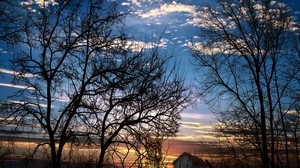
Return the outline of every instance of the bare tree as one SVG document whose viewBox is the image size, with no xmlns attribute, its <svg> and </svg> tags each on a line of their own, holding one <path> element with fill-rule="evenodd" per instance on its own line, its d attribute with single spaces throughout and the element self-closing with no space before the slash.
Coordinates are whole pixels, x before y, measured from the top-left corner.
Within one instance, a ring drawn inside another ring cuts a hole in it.
<svg viewBox="0 0 300 168">
<path fill-rule="evenodd" d="M 194 43 L 193 48 L 194 57 L 197 61 L 196 65 L 201 73 L 199 78 L 200 90 L 201 94 L 205 95 L 213 110 L 218 115 L 219 123 L 218 128 L 221 132 L 234 137 L 233 141 L 241 142 L 255 149 L 260 155 L 263 167 L 277 167 L 274 165 L 284 161 L 287 167 L 289 167 L 289 136 L 286 128 L 287 120 L 287 114 L 294 109 L 299 100 L 294 98 L 296 93 L 291 91 L 299 90 L 299 82 L 296 81 L 299 76 L 299 68 L 290 65 L 299 59 L 299 55 L 294 52 L 289 52 L 291 43 L 289 39 L 289 35 L 293 26 L 293 20 L 289 15 L 287 7 L 283 4 L 268 0 L 259 1 L 247 0 L 240 1 L 236 0 L 219 0 L 217 10 L 205 7 L 199 16 L 203 41 Z M 281 153 L 285 153 L 283 157 L 278 157 Z"/>
<path fill-rule="evenodd" d="M 164 133 L 164 136 L 173 136 L 178 130 L 178 121 L 180 117 L 180 112 L 189 100 L 189 96 L 182 80 L 175 76 L 175 69 L 167 66 L 170 58 L 159 56 L 156 49 L 147 53 L 143 49 L 138 52 L 130 52 L 133 46 L 127 42 L 126 37 L 122 31 L 122 19 L 125 14 L 118 12 L 116 4 L 109 1 L 89 0 L 87 2 L 79 0 L 62 1 L 20 2 L 15 5 L 19 10 L 20 17 L 14 22 L 8 24 L 18 30 L 6 33 L 11 37 L 15 37 L 11 46 L 15 55 L 12 62 L 15 73 L 15 83 L 25 87 L 17 92 L 14 99 L 0 104 L 6 110 L 0 114 L 5 117 L 5 122 L 18 121 L 17 125 L 24 123 L 39 126 L 48 136 L 46 141 L 37 145 L 34 153 L 41 147 L 47 144 L 50 148 L 51 166 L 57 168 L 61 167 L 64 146 L 68 143 L 81 143 L 81 139 L 98 140 L 100 152 L 96 167 L 102 167 L 105 163 L 105 159 L 118 144 L 134 144 L 130 141 L 138 136 L 143 136 L 144 132 L 152 133 L 158 130 Z M 2 41 L 11 42 L 3 32 Z M 9 10 L 7 16 L 13 13 Z M 0 22 L 6 23 L 5 19 Z"/>
<path fill-rule="evenodd" d="M 166 60 L 158 57 L 155 53 L 150 55 L 141 56 L 140 53 L 133 55 L 133 59 L 124 60 L 124 54 L 119 66 L 122 70 L 115 73 L 108 73 L 103 77 L 93 82 L 102 86 L 98 86 L 94 89 L 90 88 L 90 96 L 87 96 L 82 102 L 84 111 L 85 109 L 90 116 L 88 117 L 98 119 L 93 121 L 83 118 L 82 121 L 88 121 L 87 125 L 94 129 L 95 135 L 99 135 L 100 145 L 100 153 L 98 163 L 98 167 L 103 166 L 107 150 L 117 144 L 132 144 L 131 148 L 138 150 L 142 150 L 133 145 L 130 140 L 140 141 L 144 140 L 145 135 L 157 132 L 163 132 L 165 136 L 174 136 L 177 131 L 179 126 L 178 121 L 180 118 L 180 112 L 188 102 L 189 96 L 186 92 L 187 90 L 184 86 L 182 81 L 172 75 L 173 71 L 169 74 L 167 73 Z"/>
<path fill-rule="evenodd" d="M 23 26 L 14 32 L 12 37 L 19 37 L 12 40 L 16 42 L 12 48 L 16 46 L 13 61 L 13 68 L 17 72 L 15 81 L 16 83 L 25 85 L 25 89 L 18 92 L 15 101 L 6 102 L 7 110 L 7 119 L 15 117 L 19 123 L 28 122 L 28 118 L 33 118 L 38 124 L 48 135 L 48 140 L 44 143 L 38 145 L 37 148 L 44 145 L 50 145 L 51 163 L 53 167 L 60 167 L 63 149 L 64 145 L 73 138 L 80 122 L 78 118 L 82 100 L 90 86 L 93 85 L 93 81 L 108 72 L 116 71 L 117 67 L 112 67 L 106 66 L 99 69 L 100 66 L 114 62 L 109 62 L 112 53 L 117 52 L 124 52 L 120 50 L 124 36 L 123 34 L 116 34 L 112 31 L 117 23 L 120 23 L 122 15 L 117 12 L 115 4 L 109 4 L 105 2 L 91 0 L 86 3 L 81 1 L 60 1 L 53 4 L 49 4 L 50 1 L 43 1 L 43 3 L 31 4 L 19 2 L 17 10 L 13 11 L 8 11 L 8 15 L 18 11 L 23 17 L 18 18 L 14 24 L 10 23 L 11 26 Z"/>
<path fill-rule="evenodd" d="M 20 19 L 20 18 L 22 14 L 14 11 L 18 11 L 18 7 L 21 5 L 17 4 L 21 2 L 17 1 L 14 1 L 4 0 L 0 2 L 0 13 L 1 11 L 0 20 L 1 23 L 0 28 L 1 32 L 0 35 L 0 39 L 4 39 L 9 42 L 11 43 L 15 41 L 13 40 L 19 39 L 17 32 L 21 31 L 24 27 L 21 25 L 23 25 Z M 18 24 L 16 25 L 15 23 L 17 22 Z"/>
<path fill-rule="evenodd" d="M 171 145 L 170 143 L 166 144 L 163 144 L 168 142 L 168 138 L 170 138 L 170 132 L 166 132 L 165 133 L 163 129 L 158 129 L 154 130 L 145 132 L 141 131 L 145 133 L 138 132 L 135 137 L 136 141 L 134 150 L 136 155 L 136 159 L 135 160 L 131 165 L 130 167 L 152 167 L 163 168 L 167 167 L 167 162 L 166 157 L 168 154 Z"/>
</svg>

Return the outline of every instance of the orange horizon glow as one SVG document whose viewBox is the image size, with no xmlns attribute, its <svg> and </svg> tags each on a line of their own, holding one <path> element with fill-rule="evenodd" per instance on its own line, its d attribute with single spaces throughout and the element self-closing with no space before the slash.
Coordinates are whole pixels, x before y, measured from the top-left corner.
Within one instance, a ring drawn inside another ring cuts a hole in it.
<svg viewBox="0 0 300 168">
<path fill-rule="evenodd" d="M 207 159 L 208 155 L 204 153 L 201 154 L 201 148 L 203 148 L 203 144 L 199 143 L 195 141 L 183 141 L 175 138 L 166 141 L 163 143 L 163 147 L 162 151 L 167 152 L 163 155 L 164 159 L 164 163 L 169 167 L 173 167 L 173 161 L 184 152 L 187 152 L 192 154 L 196 154 L 202 157 Z M 70 153 L 75 159 L 78 157 L 88 159 L 92 159 L 96 160 L 99 155 L 100 149 L 95 148 L 95 145 L 74 147 L 69 144 L 66 144 L 64 150 L 64 154 L 63 158 L 69 158 Z M 2 140 L 1 143 L 2 146 L 10 147 L 14 149 L 14 155 L 21 157 L 28 156 L 34 149 L 39 143 L 31 141 L 8 141 Z M 39 159 L 44 159 L 45 151 L 48 152 L 50 147 L 46 145 L 40 147 L 40 149 L 34 158 Z M 131 150 L 129 155 L 126 159 L 126 164 L 131 164 L 136 159 L 135 154 L 133 150 Z M 124 147 L 118 147 L 118 152 L 125 153 L 129 150 Z M 83 160 L 78 160 L 81 161 Z"/>
</svg>

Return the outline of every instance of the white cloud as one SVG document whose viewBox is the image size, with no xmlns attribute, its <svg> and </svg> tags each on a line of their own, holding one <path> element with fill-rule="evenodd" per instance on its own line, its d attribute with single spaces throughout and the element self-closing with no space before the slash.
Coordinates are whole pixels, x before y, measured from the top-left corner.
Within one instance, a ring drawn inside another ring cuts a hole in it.
<svg viewBox="0 0 300 168">
<path fill-rule="evenodd" d="M 6 69 L 4 69 L 0 68 L 0 73 L 4 73 L 12 75 L 16 75 L 16 76 L 28 78 L 36 77 L 39 75 L 35 75 L 28 73 L 23 73 L 19 72 Z"/>
<path fill-rule="evenodd" d="M 195 113 L 183 112 L 181 115 L 182 119 L 185 120 L 191 119 L 200 120 L 208 120 L 212 118 L 213 117 L 212 114 L 203 114 Z"/>
<path fill-rule="evenodd" d="M 201 27 L 206 27 L 208 26 L 208 22 L 211 22 L 209 16 L 208 12 L 207 14 L 208 7 L 203 7 L 203 6 L 200 8 L 194 5 L 188 5 L 174 1 L 168 4 L 166 3 L 161 5 L 157 8 L 155 8 L 146 12 L 142 10 L 137 10 L 133 13 L 144 19 L 154 19 L 156 22 L 156 24 L 161 24 L 162 22 L 163 21 L 159 20 L 163 16 L 174 13 L 184 13 L 184 14 L 189 17 L 179 26 L 184 26 L 191 25 Z M 174 18 L 172 21 L 176 21 Z"/>
<path fill-rule="evenodd" d="M 185 128 L 189 128 L 198 130 L 199 129 L 203 129 L 201 130 L 206 129 L 210 129 L 210 130 L 214 128 L 215 127 L 211 124 L 205 124 L 198 122 L 182 121 L 181 124 L 182 127 Z"/>
<path fill-rule="evenodd" d="M 9 87 L 15 88 L 22 89 L 34 90 L 34 88 L 26 86 L 20 85 L 11 84 L 5 83 L 0 83 L 0 86 Z"/>
<path fill-rule="evenodd" d="M 126 4 L 127 3 L 128 3 L 132 5 L 134 5 L 140 7 L 143 5 L 141 4 L 145 5 L 146 4 L 150 4 L 150 5 L 154 3 L 160 3 L 164 0 L 127 0 Z"/>
<path fill-rule="evenodd" d="M 141 41 L 127 41 L 127 48 L 128 48 L 133 51 L 135 52 L 139 52 L 144 49 L 149 49 L 154 48 L 154 44 L 153 43 L 149 43 Z"/>
<path fill-rule="evenodd" d="M 175 2 L 174 0 L 171 4 L 164 4 L 162 5 L 158 8 L 153 9 L 148 12 L 144 13 L 139 12 L 137 13 L 140 17 L 145 18 L 155 18 L 159 17 L 163 15 L 165 15 L 176 12 L 184 12 L 188 13 L 193 14 L 196 12 L 196 7 L 191 5 L 187 5 Z"/>
<path fill-rule="evenodd" d="M 144 49 L 149 49 L 157 47 L 166 48 L 168 40 L 163 38 L 161 39 L 160 39 L 159 43 L 150 42 L 138 41 L 127 41 L 127 48 L 135 52 L 139 52 Z"/>
<path fill-rule="evenodd" d="M 22 105 L 28 104 L 27 105 L 33 106 L 37 106 L 45 108 L 47 107 L 47 104 L 37 103 L 28 102 L 15 100 L 11 100 L 8 102 Z M 54 106 L 52 105 L 52 107 L 56 107 Z"/>
<path fill-rule="evenodd" d="M 137 5 L 135 6 L 141 7 L 141 3 L 137 0 L 130 0 L 132 4 Z"/>
<path fill-rule="evenodd" d="M 121 5 L 124 6 L 130 6 L 131 4 L 127 2 L 122 2 Z"/>
<path fill-rule="evenodd" d="M 1 48 L 0 47 L 0 52 L 4 54 L 5 54 L 9 53 L 5 50 Z"/>
<path fill-rule="evenodd" d="M 156 45 L 159 47 L 166 48 L 167 46 L 167 44 L 169 40 L 165 38 L 163 38 L 159 40 L 161 41 Z"/>
<path fill-rule="evenodd" d="M 186 46 L 190 48 L 195 51 L 199 52 L 205 55 L 225 54 L 239 54 L 239 51 L 235 49 L 234 49 L 227 43 L 223 41 L 224 42 L 215 42 L 209 45 L 205 42 L 199 42 L 193 43 L 189 41 L 185 43 L 184 46 Z M 240 49 L 242 49 L 243 46 L 245 46 L 243 41 L 241 40 L 237 40 L 236 43 L 238 45 L 241 47 Z"/>
<path fill-rule="evenodd" d="M 54 0 L 26 0 L 28 1 L 24 1 L 19 4 L 27 6 L 33 6 L 31 5 L 36 4 L 40 6 L 38 7 L 45 8 L 43 7 L 48 7 L 50 5 L 58 5 L 58 3 Z"/>
<path fill-rule="evenodd" d="M 198 8 L 198 10 L 193 13 L 192 12 L 192 17 L 187 19 L 185 24 L 181 25 L 181 26 L 185 26 L 186 24 L 204 28 L 210 26 L 208 25 L 213 25 L 212 23 L 212 19 L 214 19 L 209 13 L 209 8 L 207 7 L 200 7 L 202 8 Z M 219 21 L 221 21 L 225 24 L 226 21 L 223 19 L 219 19 Z"/>
</svg>

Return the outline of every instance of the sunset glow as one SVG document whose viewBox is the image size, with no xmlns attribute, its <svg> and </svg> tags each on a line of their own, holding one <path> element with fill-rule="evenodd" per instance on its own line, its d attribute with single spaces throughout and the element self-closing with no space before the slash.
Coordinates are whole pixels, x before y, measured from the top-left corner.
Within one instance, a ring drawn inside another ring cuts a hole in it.
<svg viewBox="0 0 300 168">
<path fill-rule="evenodd" d="M 90 167 L 121 167 L 172 168 L 174 163 L 184 153 L 188 153 L 181 163 L 189 163 L 194 155 L 208 167 L 261 167 L 265 168 L 286 167 L 295 168 L 300 166 L 300 84 L 300 1 L 296 0 L 125 0 L 118 1 L 113 0 L 18 0 L 0 2 L 0 166 L 27 164 L 32 167 L 36 164 L 56 168 L 83 166 Z"/>
</svg>

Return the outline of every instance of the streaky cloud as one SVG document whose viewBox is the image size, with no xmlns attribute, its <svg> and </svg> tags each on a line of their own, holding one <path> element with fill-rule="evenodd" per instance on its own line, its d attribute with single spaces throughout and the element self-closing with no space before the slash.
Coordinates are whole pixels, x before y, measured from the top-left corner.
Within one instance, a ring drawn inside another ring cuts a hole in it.
<svg viewBox="0 0 300 168">
<path fill-rule="evenodd" d="M 16 76 L 28 78 L 36 77 L 39 75 L 36 75 L 28 73 L 23 73 L 19 72 L 6 69 L 0 68 L 0 73 L 3 73 L 11 75 L 15 75 Z"/>
<path fill-rule="evenodd" d="M 0 83 L 0 86 L 5 87 L 9 87 L 13 88 L 22 89 L 34 90 L 34 88 L 32 87 L 30 87 L 22 85 L 18 85 L 7 83 Z"/>
</svg>

